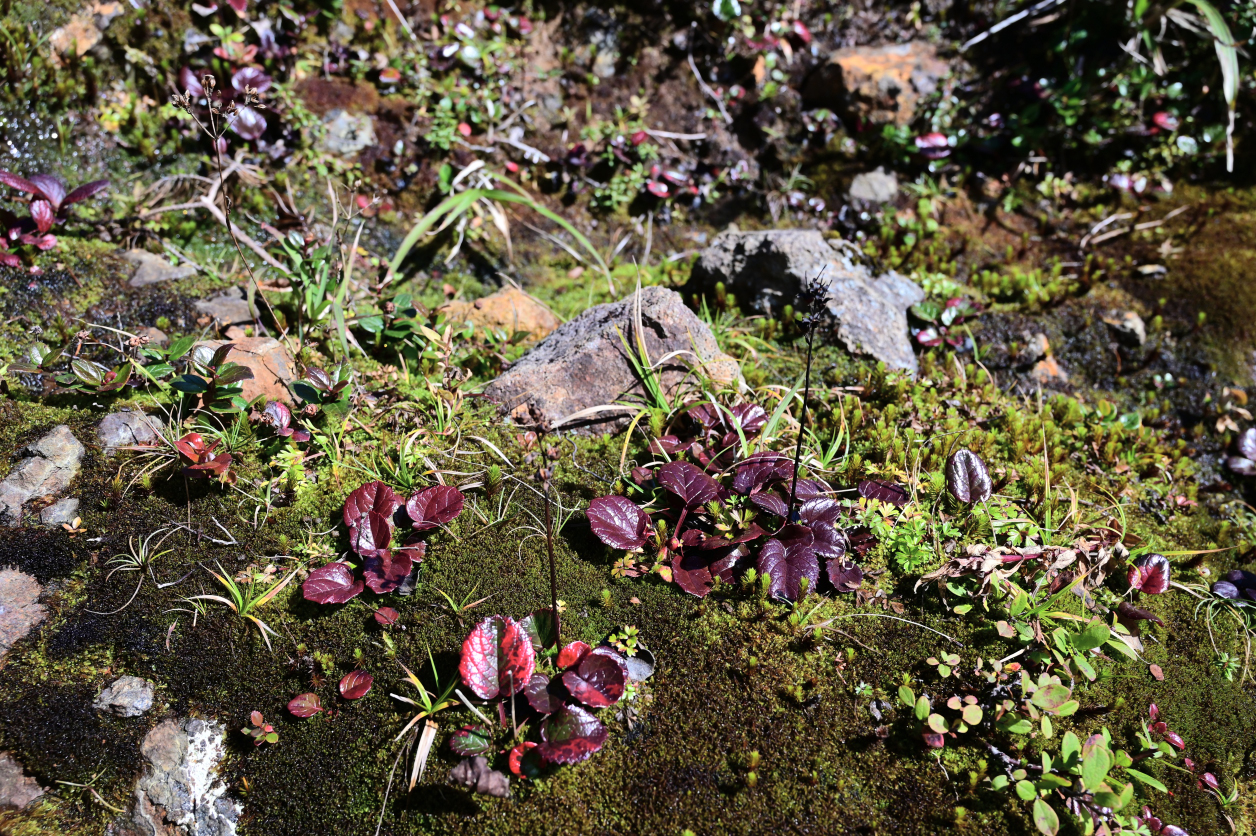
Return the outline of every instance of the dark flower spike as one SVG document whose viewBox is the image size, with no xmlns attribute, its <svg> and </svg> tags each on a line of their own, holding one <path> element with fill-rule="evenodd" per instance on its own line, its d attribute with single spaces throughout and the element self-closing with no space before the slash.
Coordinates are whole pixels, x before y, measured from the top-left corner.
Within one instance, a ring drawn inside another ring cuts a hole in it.
<svg viewBox="0 0 1256 836">
<path fill-rule="evenodd" d="M 499 696 L 508 696 L 523 689 L 531 677 L 535 667 L 536 657 L 532 641 L 520 624 L 506 616 L 491 616 L 476 626 L 463 644 L 460 666 L 460 673 L 464 683 L 481 699 L 493 699 Z"/>
<path fill-rule="evenodd" d="M 987 501 L 992 493 L 992 481 L 987 467 L 981 458 L 967 449 L 960 449 L 951 454 L 946 463 L 946 481 L 949 492 L 959 501 L 966 504 L 972 504 Z"/>
<path fill-rule="evenodd" d="M 1131 567 L 1128 578 L 1129 583 L 1132 588 L 1148 594 L 1161 594 L 1168 590 L 1171 577 L 1171 567 L 1167 558 L 1159 554 L 1149 554 L 1135 560 Z"/>
<path fill-rule="evenodd" d="M 609 734 L 606 728 L 593 714 L 578 706 L 564 706 L 544 720 L 540 728 L 542 742 L 538 750 L 545 761 L 558 764 L 575 764 L 587 759 L 601 748 Z"/>
<path fill-rule="evenodd" d="M 586 513 L 593 533 L 605 544 L 617 549 L 632 550 L 640 548 L 646 543 L 649 535 L 650 518 L 636 504 L 621 496 L 607 496 L 595 499 L 591 502 Z"/>
</svg>

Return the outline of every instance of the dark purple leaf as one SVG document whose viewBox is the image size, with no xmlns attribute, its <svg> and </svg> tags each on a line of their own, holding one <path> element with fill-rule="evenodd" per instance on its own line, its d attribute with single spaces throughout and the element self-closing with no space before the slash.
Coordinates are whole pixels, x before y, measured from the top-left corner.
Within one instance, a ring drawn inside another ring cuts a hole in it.
<svg viewBox="0 0 1256 836">
<path fill-rule="evenodd" d="M 988 500 L 992 492 L 992 482 L 987 467 L 982 459 L 967 449 L 960 449 L 951 454 L 947 461 L 945 469 L 947 486 L 950 493 L 962 503 L 972 504 Z"/>
<path fill-rule="evenodd" d="M 853 592 L 859 589 L 862 584 L 864 576 L 863 570 L 856 564 L 849 561 L 835 559 L 829 561 L 827 565 L 827 575 L 834 588 L 838 592 Z"/>
<path fill-rule="evenodd" d="M 764 486 L 791 478 L 792 474 L 792 461 L 778 452 L 755 453 L 737 465 L 733 483 L 733 490 L 740 494 L 747 495 Z"/>
<path fill-rule="evenodd" d="M 1214 583 L 1212 587 L 1212 592 L 1216 595 L 1223 598 L 1234 600 L 1240 598 L 1240 591 L 1233 583 L 1223 580 Z"/>
<path fill-rule="evenodd" d="M 540 714 L 552 714 L 565 704 L 568 695 L 563 687 L 561 676 L 551 679 L 542 673 L 536 672 L 530 678 L 525 686 L 524 693 L 529 705 Z"/>
<path fill-rule="evenodd" d="M 371 690 L 373 683 L 373 676 L 361 670 L 355 670 L 344 676 L 339 683 L 338 690 L 342 697 L 349 700 L 356 700 L 362 698 Z"/>
<path fill-rule="evenodd" d="M 36 184 L 26 179 L 6 171 L 0 170 L 0 182 L 12 188 L 38 196 L 41 195 L 41 191 Z"/>
<path fill-rule="evenodd" d="M 460 673 L 465 684 L 481 699 L 493 699 L 501 695 L 508 696 L 523 689 L 535 669 L 536 655 L 531 639 L 523 626 L 506 616 L 493 616 L 484 620 L 474 628 L 463 644 L 460 665 Z"/>
<path fill-rule="evenodd" d="M 743 543 L 748 543 L 767 535 L 767 531 L 760 527 L 757 523 L 751 522 L 749 526 L 734 537 L 716 536 L 704 536 L 695 529 L 686 530 L 685 535 L 696 534 L 700 537 L 695 544 L 697 548 L 707 550 L 727 547 Z"/>
<path fill-rule="evenodd" d="M 870 529 L 864 526 L 859 526 L 846 529 L 845 536 L 848 549 L 860 557 L 865 556 L 877 543 L 877 538 Z"/>
<path fill-rule="evenodd" d="M 369 511 L 364 518 L 359 518 L 358 525 L 350 530 L 351 546 L 356 553 L 365 557 L 376 555 L 386 550 L 390 544 L 392 531 L 390 520 L 373 511 Z"/>
<path fill-rule="evenodd" d="M 287 429 L 291 423 L 292 417 L 290 409 L 280 401 L 272 401 L 267 404 L 262 413 L 264 422 L 278 430 Z"/>
<path fill-rule="evenodd" d="M 39 174 L 31 177 L 30 182 L 34 184 L 51 205 L 54 211 L 59 211 L 62 202 L 66 195 L 65 184 L 53 175 Z"/>
<path fill-rule="evenodd" d="M 687 509 L 694 510 L 719 497 L 720 489 L 717 483 L 695 466 L 687 462 L 674 461 L 666 464 L 659 468 L 658 477 L 660 484 L 666 489 L 681 499 Z"/>
<path fill-rule="evenodd" d="M 307 600 L 322 604 L 342 604 L 355 597 L 363 591 L 364 586 L 363 581 L 355 579 L 348 566 L 339 562 L 332 562 L 310 573 L 302 587 L 303 595 Z"/>
<path fill-rule="evenodd" d="M 322 711 L 320 698 L 315 693 L 305 693 L 294 698 L 289 702 L 287 707 L 290 713 L 299 718 L 309 718 Z"/>
<path fill-rule="evenodd" d="M 758 556 L 757 567 L 759 573 L 771 575 L 769 590 L 771 594 L 796 601 L 802 597 L 801 580 L 807 578 L 807 591 L 815 591 L 819 576 L 819 566 L 814 545 L 814 537 L 809 528 L 793 524 L 785 526 L 778 535 L 765 543 Z"/>
<path fill-rule="evenodd" d="M 866 480 L 860 482 L 857 487 L 859 494 L 865 498 L 879 500 L 900 507 L 906 505 L 910 497 L 908 491 L 901 486 L 894 483 L 882 480 Z"/>
<path fill-rule="evenodd" d="M 845 534 L 842 530 L 823 521 L 818 521 L 810 527 L 814 540 L 813 546 L 819 558 L 836 559 L 844 557 L 847 549 Z"/>
<path fill-rule="evenodd" d="M 842 505 L 834 498 L 822 497 L 805 501 L 799 508 L 799 519 L 803 525 L 811 526 L 823 522 L 831 526 L 836 525 L 842 511 Z"/>
<path fill-rule="evenodd" d="M 436 528 L 453 520 L 463 510 L 464 502 L 463 494 L 456 488 L 443 485 L 436 485 L 415 492 L 406 502 L 406 509 L 415 530 L 420 531 Z"/>
<path fill-rule="evenodd" d="M 750 502 L 759 509 L 783 518 L 787 516 L 788 512 L 788 506 L 785 500 L 775 493 L 760 493 L 750 495 Z"/>
<path fill-rule="evenodd" d="M 599 648 L 586 654 L 576 667 L 565 672 L 562 676 L 563 683 L 574 698 L 592 708 L 603 708 L 618 702 L 623 695 L 628 678 L 627 667 L 616 652 L 608 648 Z"/>
<path fill-rule="evenodd" d="M 544 720 L 540 728 L 542 742 L 538 750 L 545 761 L 558 764 L 574 764 L 585 760 L 601 748 L 608 735 L 606 727 L 588 711 L 578 706 L 564 706 Z"/>
<path fill-rule="evenodd" d="M 398 507 L 402 504 L 401 497 L 383 482 L 375 481 L 363 485 L 349 495 L 346 501 L 343 513 L 344 523 L 351 529 L 358 527 L 359 523 L 369 512 L 373 512 L 387 520 L 391 520 Z"/>
<path fill-rule="evenodd" d="M 1256 573 L 1247 570 L 1235 569 L 1227 573 L 1224 579 L 1228 581 L 1240 589 L 1256 587 Z"/>
<path fill-rule="evenodd" d="M 678 437 L 674 435 L 668 434 L 651 440 L 648 446 L 651 452 L 658 454 L 662 454 L 673 455 L 683 450 L 689 446 L 689 442 L 683 441 Z"/>
<path fill-rule="evenodd" d="M 239 106 L 237 110 L 237 116 L 230 124 L 230 129 L 246 140 L 255 140 L 261 137 L 266 130 L 267 124 L 265 117 L 255 108 L 248 106 Z"/>
<path fill-rule="evenodd" d="M 40 200 L 36 200 L 31 202 L 29 207 L 31 219 L 33 220 L 39 233 L 42 234 L 48 232 L 52 227 L 55 221 L 55 215 L 51 205 L 46 201 Z"/>
<path fill-rule="evenodd" d="M 90 198 L 107 188 L 110 184 L 110 180 L 97 180 L 79 186 L 69 193 L 64 199 L 61 204 L 62 209 L 68 206 Z"/>
<path fill-rule="evenodd" d="M 1127 622 L 1133 622 L 1145 620 L 1153 621 L 1161 626 L 1165 626 L 1163 620 L 1149 610 L 1124 601 L 1117 605 L 1116 610 L 1118 617 Z"/>
<path fill-rule="evenodd" d="M 272 78 L 260 69 L 256 67 L 249 66 L 241 69 L 234 73 L 231 83 L 233 88 L 240 93 L 244 93 L 247 87 L 251 87 L 260 93 L 269 89 L 272 83 Z"/>
<path fill-rule="evenodd" d="M 466 757 L 486 755 L 493 750 L 493 738 L 491 732 L 482 725 L 466 725 L 451 735 L 450 744 L 451 750 L 457 754 Z"/>
<path fill-rule="evenodd" d="M 1185 743 L 1182 737 L 1177 733 L 1170 730 L 1166 730 L 1163 735 L 1168 742 L 1180 751 L 1185 749 Z"/>
<path fill-rule="evenodd" d="M 797 499 L 806 502 L 821 497 L 831 495 L 831 490 L 829 486 L 823 482 L 812 479 L 799 479 L 795 489 Z"/>
<path fill-rule="evenodd" d="M 383 627 L 390 627 L 398 622 L 400 615 L 398 611 L 391 607 L 384 606 L 379 608 L 374 614 L 374 619 Z"/>
<path fill-rule="evenodd" d="M 749 552 L 744 545 L 738 545 L 723 551 L 694 549 L 686 549 L 682 554 L 673 556 L 672 563 L 673 579 L 683 590 L 698 597 L 705 597 L 713 587 L 717 576 L 725 583 L 733 581 L 733 569 L 741 559 L 748 556 Z"/>
<path fill-rule="evenodd" d="M 1237 449 L 1242 457 L 1252 460 L 1256 460 L 1256 427 L 1246 429 L 1237 440 Z"/>
<path fill-rule="evenodd" d="M 1159 554 L 1150 554 L 1139 558 L 1134 561 L 1129 572 L 1128 580 L 1131 587 L 1142 592 L 1150 594 L 1162 594 L 1169 588 L 1171 573 L 1170 564 L 1167 558 Z"/>
<path fill-rule="evenodd" d="M 376 594 L 384 594 L 395 591 L 409 575 L 413 568 L 413 564 L 408 554 L 403 550 L 392 551 L 385 549 L 375 554 L 364 558 L 363 573 L 366 585 Z"/>
<path fill-rule="evenodd" d="M 1230 456 L 1226 458 L 1226 466 L 1232 471 L 1240 475 L 1249 476 L 1256 475 L 1256 461 L 1241 457 Z"/>
<path fill-rule="evenodd" d="M 607 496 L 593 499 L 586 513 L 593 533 L 604 543 L 616 549 L 632 550 L 642 547 L 648 540 L 650 518 L 636 504 L 624 497 L 618 496 Z"/>
<path fill-rule="evenodd" d="M 179 78 L 181 86 L 185 92 L 196 98 L 204 97 L 205 92 L 199 77 L 189 66 L 185 66 L 181 69 Z"/>
<path fill-rule="evenodd" d="M 756 404 L 740 404 L 731 408 L 730 413 L 745 435 L 749 436 L 757 432 L 766 424 L 768 416 L 763 407 Z"/>
</svg>

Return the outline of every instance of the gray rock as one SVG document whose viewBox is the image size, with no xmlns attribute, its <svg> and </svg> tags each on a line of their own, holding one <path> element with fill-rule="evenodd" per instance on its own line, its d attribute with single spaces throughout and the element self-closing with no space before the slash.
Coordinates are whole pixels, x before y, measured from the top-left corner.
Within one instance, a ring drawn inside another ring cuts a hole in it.
<svg viewBox="0 0 1256 836">
<path fill-rule="evenodd" d="M 198 313 L 204 314 L 213 318 L 219 326 L 226 326 L 253 322 L 253 318 L 243 289 L 235 286 L 213 297 L 196 301 L 194 306 Z"/>
<path fill-rule="evenodd" d="M 1050 354 L 1050 345 L 1047 336 L 1039 331 L 1030 336 L 1016 358 L 1018 363 L 1026 365 L 1035 363 Z"/>
<path fill-rule="evenodd" d="M 16 642 L 25 637 L 34 627 L 43 622 L 46 616 L 46 609 L 37 601 L 42 590 L 38 582 L 31 576 L 14 569 L 2 569 L 0 573 L 0 660 L 4 657 Z"/>
<path fill-rule="evenodd" d="M 141 745 L 141 752 L 146 762 L 146 768 L 136 785 L 133 809 L 113 823 L 107 832 L 113 836 L 234 836 L 242 807 L 227 795 L 227 787 L 217 774 L 219 765 L 225 755 L 224 728 L 218 724 L 197 719 L 172 719 L 161 722 L 146 735 Z"/>
<path fill-rule="evenodd" d="M 122 717 L 135 717 L 143 714 L 153 707 L 154 686 L 152 682 L 133 676 L 122 676 L 102 691 L 93 703 L 93 707 L 102 711 L 107 711 Z"/>
<path fill-rule="evenodd" d="M 148 327 L 140 331 L 138 335 L 147 337 L 150 344 L 159 347 L 165 347 L 169 345 L 170 341 L 169 337 L 165 332 L 158 328 L 154 327 Z"/>
<path fill-rule="evenodd" d="M 44 526 L 57 527 L 64 523 L 72 523 L 77 516 L 77 512 L 80 502 L 78 498 L 64 498 L 43 509 L 40 513 L 40 521 Z"/>
<path fill-rule="evenodd" d="M 855 176 L 848 192 L 848 196 L 851 201 L 862 201 L 868 203 L 880 205 L 891 201 L 897 196 L 899 189 L 896 174 L 892 172 L 886 173 L 882 167 L 878 166 L 874 171 L 862 173 Z"/>
<path fill-rule="evenodd" d="M 0 752 L 0 808 L 23 809 L 42 796 L 44 792 L 35 779 L 25 774 L 23 765 L 6 752 Z"/>
<path fill-rule="evenodd" d="M 1142 346 L 1146 341 L 1146 327 L 1144 322 L 1138 314 L 1132 311 L 1114 311 L 1108 316 L 1104 317 L 1104 321 L 1111 328 L 1118 340 L 1128 345 L 1135 346 Z"/>
<path fill-rule="evenodd" d="M 61 424 L 27 448 L 28 457 L 18 464 L 0 484 L 0 522 L 13 527 L 21 523 L 22 506 L 33 497 L 54 496 L 64 491 L 78 473 L 84 448 L 67 426 Z"/>
<path fill-rule="evenodd" d="M 719 281 L 744 305 L 765 315 L 779 315 L 786 304 L 794 304 L 807 281 L 818 277 L 827 288 L 827 335 L 853 352 L 867 354 L 891 367 L 916 373 L 917 361 L 911 345 L 905 310 L 925 297 L 923 291 L 907 278 L 893 271 L 875 278 L 858 260 L 858 251 L 847 242 L 838 242 L 835 248 L 816 230 L 776 230 L 759 232 L 725 232 L 716 237 L 711 246 L 704 250 L 692 274 L 695 285 L 708 291 Z"/>
<path fill-rule="evenodd" d="M 123 253 L 123 257 L 137 266 L 129 282 L 130 287 L 141 287 L 157 283 L 195 276 L 197 270 L 194 266 L 187 265 L 176 267 L 161 257 L 141 249 L 133 249 Z"/>
<path fill-rule="evenodd" d="M 118 448 L 157 443 L 159 437 L 157 420 L 140 411 L 128 409 L 122 409 L 104 416 L 97 429 L 97 436 L 107 455 L 112 455 Z"/>
<path fill-rule="evenodd" d="M 506 798 L 510 796 L 510 779 L 507 774 L 491 769 L 486 758 L 481 755 L 474 758 L 464 759 L 449 772 L 449 782 L 472 790 L 477 793 L 495 797 Z"/>
<path fill-rule="evenodd" d="M 623 340 L 634 346 L 637 340 L 634 312 L 635 294 L 620 301 L 595 306 L 555 330 L 485 388 L 486 396 L 498 403 L 519 423 L 547 427 L 560 425 L 586 433 L 604 431 L 627 421 L 628 410 L 607 411 L 576 421 L 563 421 L 574 413 L 642 394 L 642 385 L 631 364 Z M 652 362 L 673 352 L 684 352 L 666 363 L 661 375 L 663 389 L 670 393 L 696 378 L 692 367 L 700 365 L 702 372 L 719 386 L 737 386 L 742 382 L 737 362 L 721 352 L 708 327 L 684 305 L 678 292 L 659 287 L 647 287 L 641 291 L 640 308 L 644 342 Z"/>
<path fill-rule="evenodd" d="M 322 144 L 326 151 L 342 156 L 353 156 L 376 143 L 371 116 L 363 114 L 355 115 L 340 109 L 336 109 L 329 112 L 324 120 L 325 133 Z"/>
</svg>

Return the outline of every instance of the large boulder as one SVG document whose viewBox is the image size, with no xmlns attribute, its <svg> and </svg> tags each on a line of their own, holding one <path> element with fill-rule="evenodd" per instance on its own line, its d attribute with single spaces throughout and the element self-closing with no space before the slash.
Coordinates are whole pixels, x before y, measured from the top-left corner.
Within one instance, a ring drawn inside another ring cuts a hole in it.
<svg viewBox="0 0 1256 836">
<path fill-rule="evenodd" d="M 218 724 L 197 719 L 180 719 L 170 718 L 157 725 L 145 737 L 140 747 L 147 767 L 136 784 L 134 806 L 130 812 L 111 824 L 107 832 L 111 836 L 234 836 L 242 807 L 227 795 L 227 786 L 218 776 L 218 768 L 226 753 L 224 728 Z"/>
<path fill-rule="evenodd" d="M 0 523 L 10 526 L 20 525 L 23 505 L 31 499 L 57 495 L 68 488 L 74 477 L 78 474 L 85 449 L 66 425 L 59 425 L 26 449 L 27 457 L 20 462 L 0 484 Z"/>
<path fill-rule="evenodd" d="M 562 426 L 589 433 L 607 430 L 626 422 L 630 409 L 609 410 L 577 421 L 563 421 L 575 413 L 629 399 L 640 402 L 644 389 L 623 341 L 634 347 L 637 343 L 636 312 L 637 298 L 635 294 L 620 301 L 596 306 L 561 326 L 488 385 L 484 394 L 499 404 L 517 423 L 547 428 Z M 661 386 L 669 395 L 684 385 L 696 384 L 700 374 L 723 386 L 738 385 L 741 379 L 736 361 L 721 352 L 708 326 L 684 305 L 678 292 L 660 287 L 646 287 L 639 294 L 641 334 L 652 363 L 675 353 L 661 368 Z"/>
<path fill-rule="evenodd" d="M 16 642 L 25 637 L 36 626 L 45 620 L 46 610 L 38 601 L 42 589 L 35 578 L 15 569 L 2 569 L 0 573 L 0 660 L 4 657 Z"/>
<path fill-rule="evenodd" d="M 907 125 L 914 119 L 917 104 L 921 98 L 934 92 L 949 70 L 947 63 L 939 57 L 935 47 L 923 41 L 913 41 L 908 43 L 882 46 L 864 46 L 836 50 L 807 80 L 803 88 L 804 101 L 810 106 L 828 107 L 871 124 Z"/>
<path fill-rule="evenodd" d="M 906 309 L 925 298 L 922 290 L 909 279 L 893 271 L 877 277 L 858 261 L 858 251 L 847 242 L 837 242 L 836 249 L 816 230 L 776 230 L 757 232 L 722 232 L 702 254 L 692 274 L 696 287 L 708 291 L 721 281 L 743 306 L 770 316 L 779 315 L 786 304 L 796 305 L 799 294 L 808 281 L 817 278 L 826 286 L 827 335 L 855 353 L 867 354 L 893 368 L 915 372 L 918 367 L 909 336 Z"/>
<path fill-rule="evenodd" d="M 530 340 L 539 340 L 553 332 L 561 323 L 558 317 L 540 302 L 516 287 L 507 286 L 487 296 L 470 302 L 462 301 L 450 302 L 441 308 L 446 314 L 449 321 L 470 323 L 477 327 L 505 332 L 508 336 L 516 332 L 525 332 Z"/>
<path fill-rule="evenodd" d="M 235 347 L 227 356 L 226 360 L 249 368 L 253 373 L 253 378 L 242 382 L 242 397 L 249 402 L 262 395 L 269 401 L 280 401 L 291 404 L 293 399 L 288 386 L 298 379 L 294 361 L 288 350 L 277 340 L 267 337 L 249 337 L 231 341 Z M 229 341 L 210 340 L 196 343 L 193 350 L 203 347 L 215 350 Z"/>
</svg>

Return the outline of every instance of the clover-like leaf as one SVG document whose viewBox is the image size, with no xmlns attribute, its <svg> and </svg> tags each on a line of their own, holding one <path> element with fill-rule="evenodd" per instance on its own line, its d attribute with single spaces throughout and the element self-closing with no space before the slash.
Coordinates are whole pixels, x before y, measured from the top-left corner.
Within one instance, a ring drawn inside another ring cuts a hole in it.
<svg viewBox="0 0 1256 836">
<path fill-rule="evenodd" d="M 367 672 L 360 670 L 354 670 L 341 679 L 338 686 L 339 692 L 344 699 L 355 700 L 362 698 L 371 690 L 373 683 L 373 677 Z"/>
<path fill-rule="evenodd" d="M 1158 554 L 1149 554 L 1136 559 L 1131 566 L 1128 577 L 1128 582 L 1132 588 L 1148 594 L 1161 594 L 1168 590 L 1171 577 L 1171 569 L 1169 561 L 1165 556 Z"/>
<path fill-rule="evenodd" d="M 658 482 L 667 490 L 681 499 L 685 507 L 692 510 L 702 507 L 719 496 L 721 491 L 718 483 L 696 466 L 687 462 L 673 460 L 658 469 Z"/>
<path fill-rule="evenodd" d="M 364 586 L 363 581 L 356 579 L 347 565 L 340 562 L 332 562 L 316 570 L 312 571 L 301 587 L 305 599 L 322 604 L 342 604 L 355 597 L 363 591 Z"/>
<path fill-rule="evenodd" d="M 463 644 L 459 671 L 464 682 L 480 699 L 493 699 L 499 696 L 508 696 L 523 689 L 535 669 L 536 657 L 531 638 L 520 624 L 505 616 L 491 616 L 476 626 Z"/>
<path fill-rule="evenodd" d="M 777 536 L 766 541 L 758 556 L 757 569 L 760 575 L 767 574 L 771 577 L 769 589 L 770 594 L 798 601 L 802 596 L 802 579 L 806 578 L 808 591 L 814 591 L 819 577 L 819 566 L 814 545 L 814 536 L 809 528 L 791 523 L 785 526 Z"/>
<path fill-rule="evenodd" d="M 309 718 L 322 711 L 321 701 L 317 694 L 311 693 L 306 693 L 297 696 L 289 702 L 287 707 L 290 713 L 299 718 Z"/>
<path fill-rule="evenodd" d="M 879 500 L 900 507 L 906 505 L 910 498 L 908 491 L 903 487 L 894 483 L 883 480 L 866 480 L 860 482 L 857 487 L 858 493 L 865 498 Z"/>
<path fill-rule="evenodd" d="M 948 458 L 945 469 L 947 489 L 959 501 L 966 504 L 973 504 L 988 500 L 992 493 L 992 482 L 987 466 L 981 458 L 968 449 L 958 449 Z"/>
<path fill-rule="evenodd" d="M 415 492 L 406 502 L 406 510 L 416 531 L 433 529 L 450 522 L 464 509 L 464 496 L 457 488 L 443 485 L 435 485 Z"/>
<path fill-rule="evenodd" d="M 466 725 L 451 735 L 450 747 L 455 753 L 465 757 L 472 757 L 480 755 L 486 755 L 493 750 L 493 738 L 491 733 L 484 725 Z"/>
<path fill-rule="evenodd" d="M 588 711 L 578 706 L 564 706 L 544 719 L 540 728 L 542 742 L 538 750 L 544 761 L 559 764 L 574 764 L 585 760 L 601 748 L 609 734 L 606 727 Z"/>
<path fill-rule="evenodd" d="M 627 668 L 620 655 L 610 648 L 598 648 L 586 654 L 576 667 L 566 671 L 562 677 L 563 683 L 574 698 L 592 708 L 603 708 L 618 702 L 623 695 L 628 678 Z"/>
<path fill-rule="evenodd" d="M 592 500 L 586 513 L 593 533 L 605 544 L 616 549 L 632 550 L 642 547 L 648 540 L 650 518 L 640 507 L 625 497 L 611 495 Z"/>
</svg>

